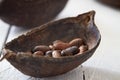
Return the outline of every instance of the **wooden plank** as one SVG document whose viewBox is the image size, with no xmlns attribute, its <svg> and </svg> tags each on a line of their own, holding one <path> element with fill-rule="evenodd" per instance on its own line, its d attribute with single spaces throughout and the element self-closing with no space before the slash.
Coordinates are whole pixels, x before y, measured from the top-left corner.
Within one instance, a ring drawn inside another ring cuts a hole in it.
<svg viewBox="0 0 120 80">
<path fill-rule="evenodd" d="M 4 22 L 0 20 L 0 50 L 1 50 L 4 44 L 4 42 L 6 38 L 9 28 L 9 25 L 4 23 Z"/>
<path fill-rule="evenodd" d="M 1 51 L 3 47 L 6 42 L 8 36 L 6 35 L 9 35 L 9 31 L 10 31 L 9 25 L 5 23 L 1 20 L 0 21 L 0 37 L 1 35 L 0 40 L 0 53 L 1 55 Z M 7 70 L 8 68 L 9 70 L 9 67 L 4 65 L 6 65 L 6 61 L 5 64 L 3 60 L 3 62 L 0 62 L 0 79 L 1 77 L 1 73 Z"/>
<path fill-rule="evenodd" d="M 84 66 L 83 68 L 85 72 L 85 77 L 86 79 L 84 80 L 120 80 L 120 73 L 108 70 L 94 67 Z"/>
<path fill-rule="evenodd" d="M 21 80 L 20 76 L 21 78 L 22 76 L 22 80 L 25 80 L 29 78 L 29 76 L 27 76 L 21 73 L 11 65 L 8 61 L 4 60 L 1 62 L 0 63 L 0 79 L 3 80 L 13 80 L 11 79 L 17 80 Z M 20 28 L 13 26 L 12 26 L 8 37 L 6 41 L 8 42 L 17 37 L 24 32 L 28 30 L 21 28 Z M 6 30 L 6 34 L 4 31 L 4 30 L 6 29 L 4 29 L 3 31 L 2 29 L 3 32 L 0 32 L 3 33 L 4 32 L 4 34 L 3 34 L 4 38 L 2 42 L 6 42 L 5 41 L 5 38 L 7 34 L 8 29 L 10 28 L 8 27 Z M 2 26 L 6 27 L 4 23 L 4 26 L 3 23 L 1 24 Z M 20 75 L 15 75 L 18 74 Z M 6 25 L 8 26 L 10 25 Z M 0 40 L 2 40 L 1 38 Z M 2 44 L 4 43 L 0 43 Z M 14 75 L 11 75 L 12 74 Z"/>
</svg>

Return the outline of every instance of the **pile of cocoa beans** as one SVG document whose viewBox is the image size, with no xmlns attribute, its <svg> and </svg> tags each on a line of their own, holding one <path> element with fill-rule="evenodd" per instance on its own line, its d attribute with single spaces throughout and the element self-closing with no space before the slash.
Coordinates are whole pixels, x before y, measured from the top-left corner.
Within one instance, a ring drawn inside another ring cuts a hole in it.
<svg viewBox="0 0 120 80">
<path fill-rule="evenodd" d="M 74 39 L 69 42 L 64 42 L 60 40 L 57 40 L 53 41 L 52 45 L 47 46 L 45 45 L 41 45 L 35 46 L 33 50 L 32 51 L 33 56 L 41 56 L 48 57 L 59 58 L 65 56 L 69 56 L 78 55 L 83 53 L 88 50 L 88 46 L 83 39 L 79 38 L 76 38 Z"/>
</svg>

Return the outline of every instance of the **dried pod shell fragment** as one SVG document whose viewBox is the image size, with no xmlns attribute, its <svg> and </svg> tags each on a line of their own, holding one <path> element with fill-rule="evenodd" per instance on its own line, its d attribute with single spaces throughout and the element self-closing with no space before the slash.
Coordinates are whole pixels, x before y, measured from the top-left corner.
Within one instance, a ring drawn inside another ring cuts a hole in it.
<svg viewBox="0 0 120 80">
<path fill-rule="evenodd" d="M 67 18 L 56 21 L 50 22 L 46 24 L 36 28 L 29 32 L 25 35 L 22 35 L 15 39 L 10 42 L 7 43 L 4 48 L 5 49 L 7 53 L 6 55 L 10 55 L 11 53 L 11 56 L 6 57 L 7 60 L 16 68 L 23 73 L 30 76 L 37 77 L 47 77 L 59 75 L 67 72 L 77 67 L 91 57 L 97 48 L 100 42 L 101 38 L 100 33 L 94 22 L 94 19 L 95 11 L 91 11 L 80 15 L 76 17 Z M 84 53 L 84 55 L 67 56 L 65 57 L 55 58 L 49 57 L 51 58 L 45 57 L 34 57 L 30 55 L 23 55 L 24 59 L 20 60 L 21 57 L 16 56 L 20 52 L 26 53 L 26 51 L 31 51 L 35 46 L 39 44 L 50 45 L 53 41 L 57 40 L 61 40 L 65 42 L 69 42 L 76 38 L 81 38 L 85 40 L 87 45 L 89 46 L 89 50 Z M 13 54 L 17 54 L 15 55 L 13 56 L 12 56 Z M 23 40 L 24 41 L 19 41 L 19 40 Z M 87 19 L 87 23 L 86 21 Z"/>
<path fill-rule="evenodd" d="M 32 27 L 36 27 L 49 21 L 50 21 L 58 15 L 65 6 L 68 0 L 0 0 L 1 1 L 3 1 L 0 4 L 0 18 L 4 21 L 12 25 L 15 25 L 21 27 L 25 27 L 29 28 Z"/>
<path fill-rule="evenodd" d="M 116 8 L 120 9 L 120 0 L 97 0 L 100 2 L 108 5 Z"/>
</svg>

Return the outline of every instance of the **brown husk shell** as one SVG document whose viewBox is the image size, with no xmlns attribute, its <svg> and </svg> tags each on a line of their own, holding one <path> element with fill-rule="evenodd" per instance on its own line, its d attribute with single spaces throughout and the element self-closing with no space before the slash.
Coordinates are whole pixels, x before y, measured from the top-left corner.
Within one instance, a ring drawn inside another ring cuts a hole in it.
<svg viewBox="0 0 120 80">
<path fill-rule="evenodd" d="M 120 0 L 97 0 L 99 1 L 110 6 L 115 7 L 119 9 L 120 7 Z"/>
<path fill-rule="evenodd" d="M 46 77 L 58 75 L 65 73 L 75 68 L 81 64 L 85 61 L 92 56 L 98 46 L 100 42 L 101 38 L 99 31 L 94 23 L 94 17 L 95 11 L 90 11 L 90 12 L 82 14 L 76 17 L 74 17 L 58 20 L 59 21 L 50 22 L 41 26 L 31 30 L 31 31 L 26 34 L 24 34 L 13 40 L 5 45 L 4 52 L 5 58 L 16 68 L 23 73 L 30 76 L 37 77 Z M 40 44 L 46 45 L 50 45 L 53 41 L 57 40 L 61 40 L 65 42 L 68 42 L 74 39 L 75 38 L 80 38 L 84 39 L 89 47 L 89 50 L 80 55 L 68 56 L 59 58 L 45 57 L 35 57 L 28 53 L 34 48 L 34 47 Z"/>
<path fill-rule="evenodd" d="M 51 20 L 56 17 L 65 6 L 68 0 L 2 0 L 2 2 L 0 4 L 0 18 L 4 21 L 12 25 L 14 25 L 24 27 L 35 27 L 40 26 L 40 25 L 45 23 Z"/>
</svg>

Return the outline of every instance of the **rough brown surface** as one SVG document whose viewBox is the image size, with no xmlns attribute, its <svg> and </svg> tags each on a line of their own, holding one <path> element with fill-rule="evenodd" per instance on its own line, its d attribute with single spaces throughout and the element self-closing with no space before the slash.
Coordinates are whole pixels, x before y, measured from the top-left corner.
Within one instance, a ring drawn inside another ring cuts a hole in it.
<svg viewBox="0 0 120 80">
<path fill-rule="evenodd" d="M 1 4 L 0 5 L 0 18 L 4 21 L 12 25 L 14 25 L 24 27 L 35 27 L 40 26 L 40 25 L 45 23 L 51 20 L 57 16 L 64 7 L 66 3 L 69 0 L 3 0 Z"/>
<path fill-rule="evenodd" d="M 25 35 L 22 35 L 15 39 L 5 45 L 5 51 L 4 55 L 8 55 L 6 58 L 13 66 L 23 73 L 30 76 L 37 77 L 46 77 L 58 75 L 65 73 L 75 68 L 91 57 L 98 46 L 100 42 L 101 38 L 99 31 L 95 25 L 93 19 L 94 21 L 94 16 L 95 12 L 93 11 L 89 12 L 78 16 L 76 17 L 68 18 L 52 22 L 48 23 L 36 28 L 29 32 Z M 53 41 L 57 40 L 61 40 L 67 42 L 71 41 L 72 40 L 76 38 L 80 38 L 84 39 L 89 47 L 89 50 L 83 53 L 83 54 L 72 56 L 68 56 L 59 58 L 45 57 L 39 56 L 41 57 L 35 57 L 30 54 L 27 53 L 36 46 L 42 44 L 46 45 L 50 45 Z M 20 52 L 22 52 L 22 54 L 17 54 Z"/>
<path fill-rule="evenodd" d="M 120 9 L 120 0 L 97 0 L 99 1 L 110 6 L 115 7 L 119 9 Z"/>
</svg>

